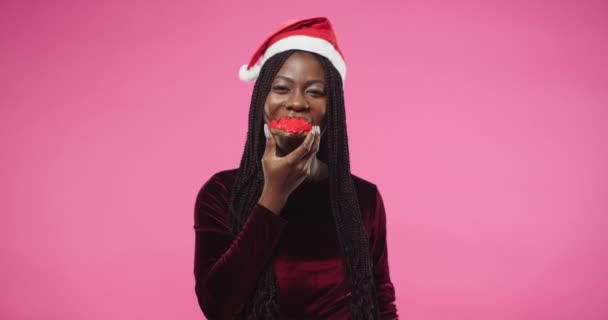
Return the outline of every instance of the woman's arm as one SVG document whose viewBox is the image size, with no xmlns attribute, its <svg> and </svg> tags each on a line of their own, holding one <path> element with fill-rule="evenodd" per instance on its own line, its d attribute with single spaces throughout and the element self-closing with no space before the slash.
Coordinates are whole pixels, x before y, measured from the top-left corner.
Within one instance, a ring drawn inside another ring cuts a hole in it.
<svg viewBox="0 0 608 320">
<path fill-rule="evenodd" d="M 381 317 L 381 319 L 398 319 L 395 303 L 395 291 L 389 275 L 389 270 L 386 237 L 386 218 L 383 200 L 380 193 L 376 187 L 376 198 L 373 215 L 370 242 L 371 257 L 373 262 L 373 270 L 376 289 Z"/>
<path fill-rule="evenodd" d="M 215 175 L 200 190 L 197 197 L 195 207 L 195 259 L 194 263 L 195 289 L 200 308 L 208 319 L 228 319 L 237 311 L 253 291 L 257 282 L 257 278 L 267 263 L 287 223 L 285 219 L 275 214 L 267 208 L 257 203 L 252 208 L 248 219 L 239 233 L 236 237 L 231 234 L 227 223 L 229 192 Z"/>
</svg>

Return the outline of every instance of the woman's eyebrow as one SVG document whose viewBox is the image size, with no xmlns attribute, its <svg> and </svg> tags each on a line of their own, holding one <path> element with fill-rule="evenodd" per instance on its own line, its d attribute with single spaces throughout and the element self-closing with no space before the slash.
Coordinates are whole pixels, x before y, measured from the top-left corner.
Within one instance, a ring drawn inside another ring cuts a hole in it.
<svg viewBox="0 0 608 320">
<path fill-rule="evenodd" d="M 312 79 L 314 80 L 309 80 L 305 82 L 305 85 L 308 86 L 314 83 L 319 83 L 323 85 L 326 83 L 322 80 L 320 79 Z M 278 75 L 275 77 L 275 81 L 277 79 L 282 79 L 291 83 L 292 83 L 296 82 L 291 78 L 286 76 Z"/>
<path fill-rule="evenodd" d="M 322 85 L 326 84 L 325 83 L 323 80 L 317 79 L 312 79 L 314 80 L 310 80 L 305 83 L 306 86 L 308 86 L 312 84 L 318 83 Z"/>
<path fill-rule="evenodd" d="M 274 78 L 277 79 L 282 79 L 292 83 L 294 82 L 294 80 L 290 78 L 285 76 L 278 75 Z"/>
</svg>

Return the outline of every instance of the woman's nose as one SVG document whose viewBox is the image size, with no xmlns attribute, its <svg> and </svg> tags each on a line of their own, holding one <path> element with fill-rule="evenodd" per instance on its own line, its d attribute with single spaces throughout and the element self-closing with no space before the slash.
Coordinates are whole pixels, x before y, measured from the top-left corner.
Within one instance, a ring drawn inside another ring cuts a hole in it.
<svg viewBox="0 0 608 320">
<path fill-rule="evenodd" d="M 292 109 L 296 111 L 301 111 L 306 109 L 309 107 L 304 95 L 296 92 L 295 91 L 293 95 L 289 100 L 287 105 L 288 109 Z"/>
</svg>

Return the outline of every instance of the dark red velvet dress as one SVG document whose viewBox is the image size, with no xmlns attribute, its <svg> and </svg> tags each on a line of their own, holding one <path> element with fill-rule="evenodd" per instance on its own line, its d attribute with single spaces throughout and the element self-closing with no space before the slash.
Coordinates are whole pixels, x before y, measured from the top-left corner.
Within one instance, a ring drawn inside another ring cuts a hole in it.
<svg viewBox="0 0 608 320">
<path fill-rule="evenodd" d="M 196 236 L 194 272 L 195 278 L 195 290 L 201 310 L 208 319 L 229 319 L 254 290 L 257 277 L 274 253 L 273 263 L 279 290 L 279 300 L 282 318 L 287 319 L 349 319 L 348 302 L 350 293 L 344 290 L 343 264 L 329 201 L 329 179 L 300 185 L 290 196 L 280 215 L 276 215 L 262 205 L 255 203 L 247 221 L 238 236 L 234 237 L 229 231 L 227 220 L 227 208 L 231 187 L 236 177 L 237 168 L 216 173 L 201 188 L 196 199 L 194 226 Z M 382 319 L 397 319 L 397 311 L 394 303 L 395 293 L 389 274 L 386 240 L 386 219 L 382 198 L 375 184 L 352 175 L 369 240 L 374 276 Z"/>
</svg>

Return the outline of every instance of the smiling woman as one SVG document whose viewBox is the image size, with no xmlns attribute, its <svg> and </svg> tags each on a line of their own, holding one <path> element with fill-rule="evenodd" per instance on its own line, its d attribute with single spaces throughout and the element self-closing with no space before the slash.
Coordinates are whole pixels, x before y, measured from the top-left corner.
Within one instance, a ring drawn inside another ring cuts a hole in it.
<svg viewBox="0 0 608 320">
<path fill-rule="evenodd" d="M 346 68 L 330 23 L 326 18 L 311 18 L 287 23 L 271 34 L 254 55 L 249 64 L 242 67 L 239 74 L 242 80 L 250 81 L 256 79 L 250 106 L 247 139 L 239 167 L 215 173 L 200 189 L 195 204 L 195 290 L 201 310 L 210 319 L 397 319 L 394 288 L 389 275 L 386 236 L 386 218 L 382 198 L 376 185 L 351 173 L 345 117 L 343 87 Z"/>
<path fill-rule="evenodd" d="M 320 124 L 325 118 L 327 99 L 325 92 L 325 79 L 323 69 L 318 61 L 310 53 L 302 52 L 296 52 L 287 59 L 275 77 L 271 89 L 266 98 L 264 109 L 264 121 L 269 124 L 271 119 L 276 122 L 291 117 L 303 120 L 307 123 L 321 126 L 321 133 L 325 126 Z M 306 136 L 304 130 L 294 134 L 288 130 L 287 131 L 278 128 L 269 130 L 275 137 L 277 144 L 277 155 L 282 156 L 290 153 L 298 147 Z"/>
</svg>

